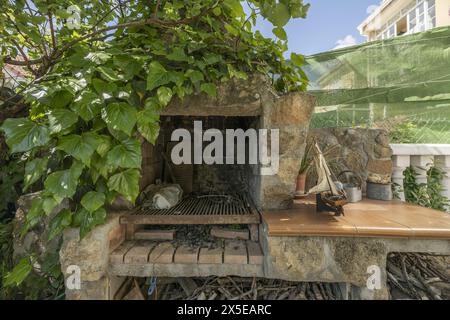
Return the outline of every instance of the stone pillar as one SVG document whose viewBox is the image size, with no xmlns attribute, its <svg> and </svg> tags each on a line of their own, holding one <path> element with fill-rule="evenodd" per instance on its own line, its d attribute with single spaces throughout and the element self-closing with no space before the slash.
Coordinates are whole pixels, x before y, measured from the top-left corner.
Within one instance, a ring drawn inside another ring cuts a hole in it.
<svg viewBox="0 0 450 320">
<path fill-rule="evenodd" d="M 446 175 L 443 179 L 442 184 L 444 188 L 442 195 L 449 199 L 450 199 L 450 155 L 443 155 L 441 156 L 436 156 L 435 159 L 435 164 L 446 173 Z"/>
<path fill-rule="evenodd" d="M 310 120 L 315 103 L 314 97 L 304 93 L 297 92 L 278 97 L 271 101 L 266 99 L 262 100 L 263 106 L 263 113 L 260 126 L 261 129 L 272 129 L 279 130 L 279 165 L 278 169 L 274 174 L 261 176 L 261 207 L 266 210 L 279 209 L 286 209 L 292 206 L 296 187 L 296 179 L 298 174 L 306 143 Z M 270 157 L 270 137 L 268 140 L 268 153 Z"/>
<path fill-rule="evenodd" d="M 110 214 L 107 219 L 106 223 L 93 229 L 86 237 L 80 240 L 79 233 L 79 229 L 75 228 L 65 230 L 63 236 L 63 243 L 60 252 L 60 257 L 61 269 L 67 282 L 74 269 L 79 271 L 80 280 L 81 284 L 80 288 L 71 288 L 66 285 L 66 299 L 71 300 L 108 300 L 113 299 L 116 290 L 122 280 L 108 275 L 109 254 L 123 242 L 125 238 L 125 231 L 124 226 L 120 224 L 120 214 Z"/>
<path fill-rule="evenodd" d="M 401 201 L 405 201 L 404 184 L 404 172 L 410 165 L 410 156 L 401 156 L 395 155 L 392 157 L 393 161 L 393 167 L 392 182 L 400 186 L 399 195 Z"/>
<path fill-rule="evenodd" d="M 416 182 L 419 184 L 427 184 L 427 168 L 431 163 L 432 165 L 434 157 L 431 155 L 413 155 L 415 156 L 411 156 L 411 164 L 416 172 L 417 174 L 416 178 Z"/>
</svg>

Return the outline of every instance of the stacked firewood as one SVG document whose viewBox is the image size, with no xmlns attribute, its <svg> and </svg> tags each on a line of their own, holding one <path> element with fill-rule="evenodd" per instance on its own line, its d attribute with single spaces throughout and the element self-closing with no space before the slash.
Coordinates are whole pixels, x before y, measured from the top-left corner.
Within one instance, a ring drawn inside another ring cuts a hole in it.
<svg viewBox="0 0 450 320">
<path fill-rule="evenodd" d="M 152 297 L 155 299 L 170 300 L 186 299 L 189 300 L 339 300 L 343 299 L 340 286 L 338 284 L 320 283 L 296 283 L 279 280 L 231 277 L 211 277 L 207 278 L 183 278 L 170 280 L 166 279 L 161 279 L 158 288 L 158 293 Z"/>
<path fill-rule="evenodd" d="M 387 264 L 387 269 L 388 283 L 392 299 L 397 300 L 397 299 L 408 300 L 412 299 L 417 300 L 445 300 L 450 299 L 450 270 L 444 257 L 429 255 L 424 255 L 405 253 L 400 254 L 392 254 L 389 258 Z"/>
</svg>

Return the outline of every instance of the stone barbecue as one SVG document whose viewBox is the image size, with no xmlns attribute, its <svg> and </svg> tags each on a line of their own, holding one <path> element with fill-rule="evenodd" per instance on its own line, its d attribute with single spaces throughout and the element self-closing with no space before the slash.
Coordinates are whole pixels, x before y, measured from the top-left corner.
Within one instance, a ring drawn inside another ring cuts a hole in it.
<svg viewBox="0 0 450 320">
<path fill-rule="evenodd" d="M 345 129 L 308 132 L 309 121 L 314 105 L 314 99 L 305 93 L 295 93 L 279 96 L 272 92 L 270 84 L 262 77 L 254 77 L 247 81 L 235 81 L 219 88 L 217 98 L 213 99 L 202 95 L 175 102 L 166 108 L 161 115 L 161 133 L 156 145 L 142 144 L 143 157 L 141 189 L 160 180 L 166 182 L 176 181 L 184 191 L 183 200 L 176 206 L 168 210 L 141 209 L 117 204 L 109 209 L 107 222 L 91 231 L 84 239 L 80 240 L 78 229 L 65 230 L 60 253 L 61 268 L 66 277 L 70 275 L 66 271 L 70 266 L 77 265 L 81 272 L 81 290 L 66 290 L 67 299 L 114 299 L 130 279 L 153 277 L 173 277 L 180 279 L 187 277 L 233 276 L 274 279 L 298 282 L 314 282 L 339 283 L 340 296 L 348 298 L 350 289 L 355 292 L 350 296 L 365 299 L 388 299 L 386 259 L 391 252 L 414 252 L 450 254 L 450 217 L 444 213 L 399 202 L 365 201 L 348 206 L 348 216 L 336 217 L 326 212 L 316 213 L 314 203 L 297 203 L 293 201 L 299 167 L 308 137 L 339 146 L 337 153 L 342 169 L 351 169 L 367 180 L 388 178 L 392 167 L 388 142 L 384 133 L 379 131 Z M 174 129 L 181 128 L 192 134 L 196 121 L 201 121 L 204 129 L 215 128 L 222 132 L 228 129 L 279 129 L 279 169 L 272 175 L 263 175 L 264 165 L 254 164 L 232 165 L 176 164 L 171 162 L 170 151 L 174 146 L 170 136 Z M 373 290 L 366 287 L 368 268 L 374 265 L 380 267 L 380 288 Z M 38 235 L 28 234 L 24 240 L 24 244 L 33 242 Z M 211 200 L 210 195 L 228 200 Z M 28 209 L 24 207 L 17 212 L 25 213 Z M 222 225 L 228 225 L 228 236 Z M 175 230 L 180 237 L 174 239 Z M 231 233 L 235 238 L 227 238 Z"/>
<path fill-rule="evenodd" d="M 314 100 L 311 96 L 301 93 L 290 94 L 279 97 L 271 90 L 271 86 L 264 78 L 255 77 L 247 81 L 235 81 L 219 88 L 217 98 L 211 98 L 205 95 L 192 96 L 182 101 L 175 101 L 162 112 L 160 120 L 160 135 L 154 146 L 144 141 L 142 148 L 143 160 L 141 188 L 160 182 L 179 184 L 183 190 L 183 200 L 176 206 L 168 210 L 145 210 L 138 207 L 122 218 L 121 222 L 127 225 L 127 239 L 133 239 L 134 232 L 146 225 L 178 225 L 182 224 L 249 225 L 252 240 L 258 241 L 258 228 L 261 210 L 284 209 L 292 207 L 295 190 L 297 173 L 305 146 L 310 117 L 314 107 Z M 279 159 L 276 170 L 269 175 L 261 173 L 266 167 L 273 165 L 251 160 L 251 151 L 261 149 L 261 135 L 255 140 L 246 132 L 253 128 L 255 133 L 268 132 L 266 151 L 271 161 L 272 135 L 273 130 L 277 130 L 279 141 Z M 213 163 L 207 159 L 197 159 L 194 153 L 207 147 L 212 138 L 206 141 L 201 135 L 209 130 L 213 130 L 223 135 L 223 151 L 216 155 L 220 160 Z M 175 130 L 183 130 L 182 133 L 194 139 L 189 140 L 188 149 L 178 153 L 189 163 L 174 163 L 172 155 L 179 141 L 173 138 Z M 237 144 L 239 138 L 233 135 L 229 136 L 230 132 L 235 133 L 241 131 L 244 135 L 245 149 Z M 245 153 L 244 159 L 238 158 Z"/>
</svg>

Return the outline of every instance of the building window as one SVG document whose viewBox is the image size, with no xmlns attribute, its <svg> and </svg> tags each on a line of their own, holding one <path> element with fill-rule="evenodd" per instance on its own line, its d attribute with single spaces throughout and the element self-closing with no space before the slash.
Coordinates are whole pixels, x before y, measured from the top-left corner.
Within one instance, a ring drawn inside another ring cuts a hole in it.
<svg viewBox="0 0 450 320">
<path fill-rule="evenodd" d="M 402 11 L 403 15 L 387 26 L 386 28 L 376 35 L 376 39 L 389 39 L 397 36 L 425 31 L 436 27 L 436 13 L 435 0 L 418 0 L 417 5 L 408 11 L 407 11 L 410 6 Z"/>
<path fill-rule="evenodd" d="M 413 33 L 425 31 L 434 28 L 436 25 L 436 15 L 435 0 L 425 0 L 420 2 L 419 2 L 417 6 L 408 13 L 408 33 Z"/>
</svg>

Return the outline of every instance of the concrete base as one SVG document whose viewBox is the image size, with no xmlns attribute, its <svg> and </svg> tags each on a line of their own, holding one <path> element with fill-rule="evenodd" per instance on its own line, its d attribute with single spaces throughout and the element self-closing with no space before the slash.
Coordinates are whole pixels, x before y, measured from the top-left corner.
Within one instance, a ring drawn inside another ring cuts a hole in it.
<svg viewBox="0 0 450 320">
<path fill-rule="evenodd" d="M 134 267 L 129 265 L 108 265 L 108 253 L 118 246 L 118 242 L 124 239 L 118 216 L 110 217 L 106 224 L 93 230 L 84 240 L 79 241 L 76 230 L 66 231 L 61 252 L 61 263 L 64 272 L 68 265 L 78 265 L 81 270 L 81 288 L 73 290 L 66 289 L 66 299 L 113 299 L 125 276 L 144 277 L 154 276 L 167 277 L 197 277 L 234 275 L 244 277 L 261 277 L 299 282 L 319 282 L 342 283 L 345 290 L 352 299 L 378 300 L 389 299 L 387 284 L 386 265 L 388 253 L 397 252 L 432 253 L 446 255 L 450 255 L 450 241 L 446 240 L 333 237 L 290 237 L 268 236 L 266 225 L 260 225 L 260 243 L 263 249 L 264 261 L 262 266 L 249 265 L 207 264 L 145 264 Z"/>
<path fill-rule="evenodd" d="M 262 246 L 265 253 L 265 262 L 264 267 L 265 277 L 290 281 L 307 282 L 335 282 L 347 283 L 353 285 L 352 297 L 365 300 L 382 300 L 389 299 L 387 284 L 386 263 L 388 254 L 405 252 L 418 253 L 430 253 L 450 255 L 450 240 L 411 239 L 366 238 L 322 237 L 269 237 L 264 227 L 263 229 Z"/>
<path fill-rule="evenodd" d="M 148 277 L 154 276 L 161 277 L 200 277 L 219 276 L 223 277 L 227 276 L 250 277 L 264 277 L 263 267 L 259 265 L 227 264 L 177 264 L 174 263 L 170 264 L 158 264 L 136 265 L 122 264 L 124 265 L 111 265 L 109 268 L 109 273 L 119 276 Z"/>
</svg>

